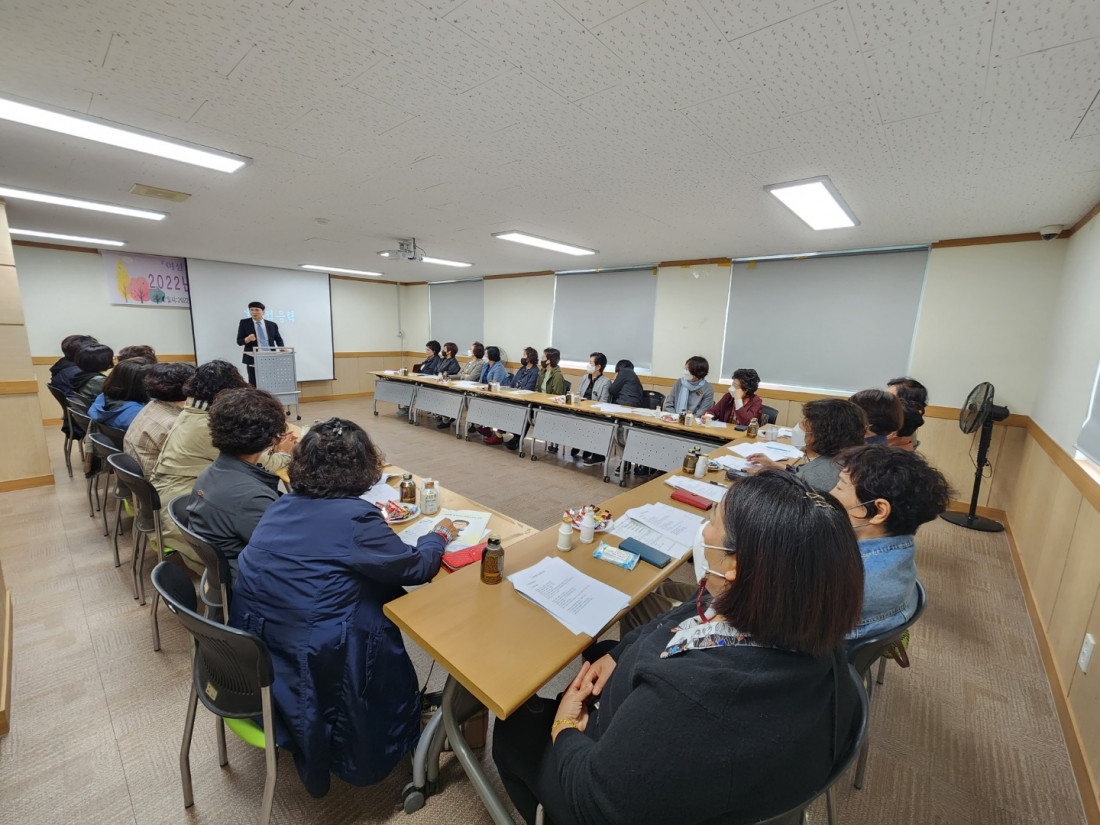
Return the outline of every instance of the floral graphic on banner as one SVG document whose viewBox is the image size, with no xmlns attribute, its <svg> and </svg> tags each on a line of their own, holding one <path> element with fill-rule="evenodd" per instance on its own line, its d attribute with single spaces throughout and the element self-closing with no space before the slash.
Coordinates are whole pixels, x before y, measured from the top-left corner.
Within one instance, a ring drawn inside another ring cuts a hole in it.
<svg viewBox="0 0 1100 825">
<path fill-rule="evenodd" d="M 108 280 L 109 297 L 111 304 L 153 307 L 190 307 L 189 287 L 185 259 L 180 258 L 101 251 Z"/>
</svg>

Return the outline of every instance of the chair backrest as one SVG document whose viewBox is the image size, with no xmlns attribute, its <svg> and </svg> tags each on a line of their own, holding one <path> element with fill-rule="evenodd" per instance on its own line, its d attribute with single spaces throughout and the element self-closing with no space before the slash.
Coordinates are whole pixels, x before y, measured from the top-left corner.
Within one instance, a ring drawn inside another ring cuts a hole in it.
<svg viewBox="0 0 1100 825">
<path fill-rule="evenodd" d="M 92 421 L 88 415 L 87 412 L 71 404 L 69 411 L 69 415 L 78 432 L 73 435 L 82 435 L 92 431 Z"/>
<path fill-rule="evenodd" d="M 570 392 L 572 385 L 571 381 L 567 380 L 565 382 L 565 392 Z"/>
<path fill-rule="evenodd" d="M 665 399 L 665 395 L 657 391 L 651 390 L 643 390 L 643 398 L 647 407 L 654 410 L 659 409 L 663 406 Z"/>
<path fill-rule="evenodd" d="M 190 528 L 189 523 L 189 515 L 186 509 L 190 499 L 190 494 L 181 494 L 170 501 L 167 509 L 172 520 L 180 530 L 189 544 L 199 556 L 207 571 L 207 582 L 213 588 L 219 589 L 230 581 L 230 570 L 227 558 L 215 547 Z"/>
<path fill-rule="evenodd" d="M 85 399 L 79 396 L 67 396 L 67 402 L 70 409 L 74 409 L 86 413 L 90 405 Z"/>
<path fill-rule="evenodd" d="M 861 676 L 867 673 L 876 661 L 892 646 L 900 641 L 903 634 L 919 620 L 923 613 L 926 606 L 926 592 L 919 579 L 916 583 L 918 597 L 916 610 L 911 618 L 902 625 L 877 636 L 864 638 L 856 640 L 850 645 L 848 652 L 849 661 Z"/>
<path fill-rule="evenodd" d="M 68 398 L 61 390 L 54 386 L 48 384 L 47 388 L 50 393 L 61 406 L 63 413 L 67 414 L 69 407 Z"/>
<path fill-rule="evenodd" d="M 135 518 L 139 530 L 146 532 L 155 530 L 157 515 L 161 507 L 159 494 L 154 486 L 144 478 L 140 465 L 134 458 L 124 453 L 117 453 L 106 457 L 109 463 L 122 483 L 129 489 L 133 496 L 137 512 Z"/>
<path fill-rule="evenodd" d="M 261 639 L 247 632 L 226 626 L 196 613 L 197 601 L 189 576 L 179 567 L 169 562 L 162 562 L 153 569 L 152 581 L 171 612 L 177 617 L 192 637 L 194 644 L 193 678 L 197 696 L 209 710 L 221 716 L 233 718 L 247 718 L 263 715 L 261 690 L 273 684 L 274 674 L 270 653 Z"/>
<path fill-rule="evenodd" d="M 124 441 L 126 430 L 105 424 L 101 422 L 96 422 L 95 427 L 95 431 L 101 433 L 109 438 L 119 451 L 124 450 Z"/>
<path fill-rule="evenodd" d="M 758 423 L 765 424 L 770 423 L 774 424 L 777 423 L 779 413 L 778 409 L 767 405 L 763 405 L 762 410 L 762 420 Z"/>
<path fill-rule="evenodd" d="M 783 814 L 760 821 L 755 825 L 798 825 L 802 820 L 802 811 L 834 785 L 848 769 L 859 753 L 866 736 L 869 713 L 869 702 L 862 676 L 849 664 L 847 672 L 840 675 L 841 680 L 846 677 L 850 679 L 857 693 L 858 705 L 853 723 L 855 734 L 846 744 L 846 748 L 840 753 L 826 781 L 806 800 Z M 844 733 L 838 731 L 838 736 Z"/>
<path fill-rule="evenodd" d="M 118 454 L 122 451 L 105 435 L 97 432 L 92 432 L 88 437 L 93 453 L 98 456 L 105 459 L 109 456 Z"/>
</svg>

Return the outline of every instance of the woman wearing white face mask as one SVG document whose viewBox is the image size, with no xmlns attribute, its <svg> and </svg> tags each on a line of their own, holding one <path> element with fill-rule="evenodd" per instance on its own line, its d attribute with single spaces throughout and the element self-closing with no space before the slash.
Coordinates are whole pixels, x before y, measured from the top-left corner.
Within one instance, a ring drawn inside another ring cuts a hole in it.
<svg viewBox="0 0 1100 825">
<path fill-rule="evenodd" d="M 741 425 L 748 425 L 755 417 L 759 422 L 763 409 L 763 400 L 756 394 L 760 381 L 759 375 L 755 369 L 738 369 L 733 373 L 731 385 L 727 393 L 712 407 L 707 412 L 714 416 L 714 420 Z"/>
<path fill-rule="evenodd" d="M 800 480 L 787 474 L 770 473 L 743 480 L 731 489 L 704 528 L 696 550 L 706 567 L 699 596 L 624 637 L 608 654 L 584 666 L 559 701 L 536 697 L 494 727 L 493 755 L 505 787 L 521 815 L 532 824 L 539 802 L 552 823 L 602 822 L 641 825 L 676 822 L 758 822 L 790 809 L 820 788 L 856 732 L 859 700 L 841 645 L 859 615 L 864 571 L 846 514 L 832 497 L 811 491 Z"/>
<path fill-rule="evenodd" d="M 866 415 L 860 407 L 850 401 L 838 399 L 819 399 L 803 404 L 803 418 L 792 437 L 792 443 L 805 451 L 807 462 L 795 467 L 776 462 L 761 454 L 750 455 L 748 459 L 753 466 L 746 470 L 751 474 L 767 469 L 787 470 L 796 473 L 816 490 L 823 492 L 831 491 L 835 487 L 840 471 L 834 459 L 844 449 L 863 445 L 867 423 Z"/>
<path fill-rule="evenodd" d="M 603 374 L 607 364 L 606 355 L 600 352 L 592 352 L 590 356 L 587 373 L 579 385 L 578 394 L 582 400 L 588 400 L 605 403 L 610 401 L 611 381 Z M 606 457 L 585 451 L 583 455 L 583 466 L 593 466 L 604 462 Z M 573 448 L 570 454 L 575 457 L 580 452 L 578 448 Z"/>
<path fill-rule="evenodd" d="M 475 341 L 468 351 L 468 361 L 461 367 L 456 380 L 463 380 L 476 381 L 480 378 L 482 370 L 486 364 L 485 355 L 485 346 L 479 342 Z"/>
<path fill-rule="evenodd" d="M 706 358 L 699 356 L 693 356 L 686 361 L 684 371 L 674 384 L 666 397 L 663 407 L 664 411 L 678 414 L 685 411 L 691 411 L 699 418 L 714 405 L 714 390 L 705 379 L 709 372 L 709 364 Z"/>
</svg>

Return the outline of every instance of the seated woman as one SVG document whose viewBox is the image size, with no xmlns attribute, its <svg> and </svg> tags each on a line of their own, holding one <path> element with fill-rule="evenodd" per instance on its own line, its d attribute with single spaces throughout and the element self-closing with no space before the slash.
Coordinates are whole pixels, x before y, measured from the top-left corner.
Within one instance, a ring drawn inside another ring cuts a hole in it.
<svg viewBox="0 0 1100 825">
<path fill-rule="evenodd" d="M 485 358 L 485 346 L 475 340 L 468 351 L 468 360 L 460 369 L 457 376 L 458 380 L 478 381 L 486 363 Z"/>
<path fill-rule="evenodd" d="M 869 429 L 866 439 L 866 444 L 887 444 L 890 437 L 895 436 L 904 423 L 903 407 L 898 397 L 886 391 L 877 389 L 866 389 L 854 394 L 848 399 L 862 408 L 868 419 Z"/>
<path fill-rule="evenodd" d="M 566 391 L 566 380 L 559 367 L 560 359 L 560 351 L 555 348 L 547 348 L 543 350 L 544 358 L 540 365 L 540 369 L 536 384 L 537 392 L 553 395 L 563 395 Z M 557 453 L 559 448 L 556 444 L 547 444 L 547 451 L 551 453 Z"/>
<path fill-rule="evenodd" d="M 150 345 L 132 345 L 121 348 L 118 352 L 116 356 L 117 363 L 134 358 L 144 358 L 150 364 L 158 363 L 155 351 Z"/>
<path fill-rule="evenodd" d="M 933 520 L 948 508 L 950 489 L 944 476 L 916 453 L 880 445 L 871 445 L 845 451 L 836 459 L 842 470 L 833 494 L 846 509 L 859 543 L 864 569 L 864 588 L 862 614 L 859 623 L 849 635 L 850 640 L 880 635 L 904 624 L 915 613 L 918 597 L 913 535 L 921 525 Z"/>
<path fill-rule="evenodd" d="M 520 361 L 521 365 L 511 380 L 510 386 L 516 389 L 535 390 L 538 376 L 538 353 L 533 347 L 525 347 Z"/>
<path fill-rule="evenodd" d="M 127 429 L 149 400 L 144 385 L 144 378 L 150 365 L 144 358 L 131 358 L 120 362 L 113 368 L 103 384 L 102 390 L 88 410 L 90 418 L 103 424 L 120 429 Z"/>
<path fill-rule="evenodd" d="M 914 438 L 916 431 L 924 424 L 924 415 L 928 401 L 928 391 L 922 383 L 912 378 L 904 377 L 892 379 L 887 383 L 887 391 L 897 396 L 903 405 L 903 424 L 896 434 L 888 438 L 888 445 L 914 450 L 919 442 Z"/>
<path fill-rule="evenodd" d="M 150 400 L 137 414 L 127 429 L 124 441 L 124 452 L 138 461 L 146 478 L 151 476 L 163 445 L 173 424 L 180 413 L 186 398 L 184 388 L 195 372 L 195 366 L 182 362 L 157 363 L 148 369 L 144 376 L 144 388 Z"/>
<path fill-rule="evenodd" d="M 839 399 L 819 399 L 803 404 L 803 419 L 795 428 L 805 439 L 804 451 L 808 462 L 794 467 L 773 461 L 762 454 L 750 455 L 748 460 L 755 466 L 747 471 L 753 473 L 768 469 L 784 469 L 797 474 L 815 489 L 822 492 L 830 491 L 835 487 L 839 474 L 839 467 L 833 459 L 846 448 L 863 445 L 867 427 L 867 419 L 862 409 L 850 401 Z"/>
<path fill-rule="evenodd" d="M 426 354 L 425 360 L 420 365 L 414 365 L 414 372 L 427 375 L 433 375 L 438 373 L 440 364 L 443 360 L 440 354 L 441 350 L 441 346 L 438 341 L 433 339 L 427 342 L 425 346 Z"/>
<path fill-rule="evenodd" d="M 397 627 L 383 613 L 383 604 L 405 594 L 401 586 L 427 583 L 437 574 L 445 545 L 457 537 L 455 526 L 446 518 L 412 547 L 404 543 L 386 523 L 377 507 L 358 497 L 380 479 L 384 458 L 363 430 L 351 421 L 333 418 L 311 429 L 298 446 L 289 470 L 293 491 L 269 506 L 240 557 L 229 624 L 261 636 L 271 653 L 275 672 L 273 691 L 278 744 L 292 751 L 299 775 L 309 794 L 319 798 L 329 791 L 331 773 L 356 786 L 380 782 L 420 737 L 420 706 L 417 678 Z"/>
<path fill-rule="evenodd" d="M 615 378 L 610 387 L 610 402 L 625 406 L 634 407 L 645 407 L 644 389 L 634 370 L 634 365 L 629 359 L 620 359 L 615 366 Z"/>
<path fill-rule="evenodd" d="M 537 803 L 544 805 L 547 823 L 749 823 L 773 817 L 808 799 L 834 770 L 833 754 L 844 751 L 857 732 L 859 700 L 841 645 L 859 617 L 863 574 L 856 542 L 843 509 L 830 497 L 815 492 L 787 473 L 765 473 L 734 485 L 701 531 L 693 550 L 707 560 L 700 596 L 627 635 L 609 654 L 582 668 L 559 702 L 535 697 L 506 719 L 495 722 L 493 756 L 507 792 L 527 823 L 534 823 Z"/>
<path fill-rule="evenodd" d="M 607 364 L 607 356 L 601 352 L 594 352 L 590 354 L 585 376 L 579 385 L 578 394 L 581 399 L 604 403 L 610 402 L 611 381 L 603 374 Z M 584 451 L 582 458 L 583 466 L 593 466 L 604 462 L 606 456 Z M 572 448 L 571 455 L 575 457 L 580 452 L 579 448 Z"/>
<path fill-rule="evenodd" d="M 663 407 L 664 411 L 678 414 L 685 411 L 690 411 L 699 418 L 714 405 L 713 388 L 705 379 L 709 373 L 709 364 L 706 358 L 699 356 L 693 356 L 686 362 L 683 374 L 675 381 L 666 397 Z"/>
<path fill-rule="evenodd" d="M 706 412 L 714 416 L 715 420 L 738 425 L 747 425 L 755 418 L 759 423 L 763 409 L 763 400 L 755 394 L 760 382 L 756 369 L 738 369 L 733 374 L 730 388 L 720 401 Z"/>
<path fill-rule="evenodd" d="M 202 471 L 195 483 L 188 505 L 189 527 L 225 555 L 235 574 L 237 567 L 237 557 L 247 544 L 256 526 L 269 506 L 278 499 L 279 478 L 258 464 L 261 454 L 279 444 L 287 429 L 285 415 L 281 403 L 268 392 L 250 387 L 222 391 L 210 406 L 208 421 L 212 445 L 220 451 L 213 463 Z"/>
<path fill-rule="evenodd" d="M 488 346 L 485 350 L 486 360 L 477 381 L 483 384 L 488 384 L 492 382 L 499 382 L 503 386 L 507 386 L 509 378 L 507 369 L 501 361 L 500 349 L 495 346 Z"/>
<path fill-rule="evenodd" d="M 63 356 L 50 367 L 51 378 L 48 385 L 59 390 L 67 396 L 73 395 L 74 390 L 71 384 L 71 379 L 81 372 L 80 368 L 75 362 L 76 353 L 85 346 L 99 342 L 91 335 L 75 334 L 67 336 L 62 340 L 61 345 Z"/>
<path fill-rule="evenodd" d="M 168 434 L 149 480 L 158 491 L 162 505 L 161 522 L 165 545 L 179 552 L 194 570 L 202 571 L 202 563 L 175 527 L 167 512 L 167 505 L 175 496 L 191 493 L 198 476 L 217 458 L 219 451 L 212 443 L 209 425 L 209 406 L 222 391 L 249 386 L 235 366 L 222 360 L 214 360 L 199 366 L 184 389 L 188 399 Z M 273 472 L 287 465 L 290 452 L 296 442 L 296 436 L 288 432 L 271 453 L 265 455 L 259 462 Z"/>
<path fill-rule="evenodd" d="M 69 379 L 73 391 L 70 395 L 82 399 L 89 407 L 101 391 L 106 378 L 106 373 L 110 371 L 114 363 L 114 354 L 112 348 L 97 343 L 86 345 L 78 350 L 74 359 L 79 371 Z"/>
<path fill-rule="evenodd" d="M 451 376 L 457 375 L 460 371 L 461 367 L 456 357 L 457 353 L 457 345 L 453 342 L 446 342 L 443 346 L 443 353 L 436 374 Z"/>
</svg>

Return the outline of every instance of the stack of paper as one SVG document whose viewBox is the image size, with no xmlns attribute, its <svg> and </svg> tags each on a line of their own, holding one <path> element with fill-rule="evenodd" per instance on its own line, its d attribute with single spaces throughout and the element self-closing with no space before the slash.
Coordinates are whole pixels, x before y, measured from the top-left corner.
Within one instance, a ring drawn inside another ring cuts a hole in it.
<svg viewBox="0 0 1100 825">
<path fill-rule="evenodd" d="M 727 448 L 736 454 L 747 458 L 755 454 L 761 454 L 774 461 L 781 461 L 802 458 L 803 452 L 797 448 L 790 445 L 777 442 L 760 443 L 756 442 L 740 442 Z"/>
<path fill-rule="evenodd" d="M 423 517 L 400 532 L 399 536 L 403 542 L 410 546 L 415 546 L 419 539 L 431 532 L 443 518 L 450 518 L 459 530 L 458 538 L 446 545 L 445 552 L 453 552 L 481 543 L 490 531 L 487 527 L 490 514 L 479 511 L 460 511 L 443 509 L 435 516 Z"/>
<path fill-rule="evenodd" d="M 505 391 L 509 394 L 520 396 L 530 394 L 534 394 L 534 391 L 529 390 L 525 389 L 514 389 Z"/>
<path fill-rule="evenodd" d="M 727 485 L 704 481 L 689 477 L 675 475 L 665 479 L 665 483 L 675 488 L 683 489 L 717 503 L 722 500 L 729 489 Z"/>
<path fill-rule="evenodd" d="M 648 408 L 630 408 L 629 411 L 632 414 L 648 417 L 657 417 L 661 411 Z"/>
<path fill-rule="evenodd" d="M 646 543 L 680 559 L 690 550 L 697 530 L 703 521 L 703 517 L 673 507 L 662 502 L 657 502 L 630 509 L 622 517 L 611 532 L 621 537 L 631 535 Z M 632 529 L 627 522 L 631 520 L 650 530 L 651 539 L 654 534 L 666 540 L 672 546 L 660 546 L 634 532 L 626 532 Z"/>
<path fill-rule="evenodd" d="M 676 558 L 683 558 L 690 549 L 689 543 L 684 543 L 676 541 L 658 531 L 644 525 L 625 514 L 615 522 L 609 534 L 621 538 L 634 538 L 647 545 Z"/>
<path fill-rule="evenodd" d="M 454 382 L 454 386 L 464 388 L 485 388 L 485 385 L 475 381 L 465 380 L 462 380 Z"/>
<path fill-rule="evenodd" d="M 364 500 L 376 505 L 380 505 L 388 501 L 395 501 L 399 499 L 399 491 L 387 483 L 389 479 L 394 477 L 394 474 L 383 474 L 379 481 L 365 493 L 360 496 Z"/>
<path fill-rule="evenodd" d="M 531 567 L 508 576 L 517 592 L 545 610 L 575 634 L 585 634 L 594 638 L 612 621 L 616 614 L 628 606 L 630 598 L 624 593 L 580 572 L 558 557 L 547 557 Z"/>
<path fill-rule="evenodd" d="M 726 469 L 738 471 L 743 471 L 752 466 L 746 459 L 738 456 L 727 456 L 723 455 L 712 459 L 721 466 Z"/>
<path fill-rule="evenodd" d="M 626 413 L 632 411 L 630 407 L 612 403 L 607 403 L 601 402 L 593 405 L 594 408 L 605 412 L 616 413 Z"/>
</svg>

